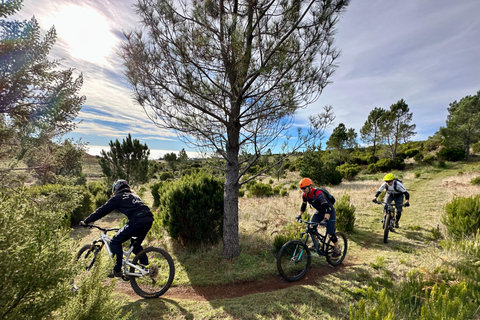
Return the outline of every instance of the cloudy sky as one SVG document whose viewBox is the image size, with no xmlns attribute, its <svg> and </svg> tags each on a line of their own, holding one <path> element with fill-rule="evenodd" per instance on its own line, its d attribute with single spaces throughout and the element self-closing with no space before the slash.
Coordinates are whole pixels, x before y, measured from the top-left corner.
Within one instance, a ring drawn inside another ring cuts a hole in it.
<svg viewBox="0 0 480 320">
<path fill-rule="evenodd" d="M 387 109 L 399 100 L 404 99 L 412 112 L 417 134 L 412 140 L 425 140 L 445 124 L 449 103 L 480 91 L 480 0 L 402 0 L 353 0 L 338 25 L 336 45 L 343 52 L 338 61 L 338 69 L 331 79 L 333 83 L 328 86 L 316 102 L 297 114 L 296 123 L 301 126 L 306 124 L 308 115 L 320 112 L 325 105 L 332 105 L 336 120 L 330 131 L 340 123 L 359 132 L 372 109 L 376 107 Z M 85 77 L 81 94 L 88 97 L 79 116 L 83 121 L 71 136 L 89 143 L 90 153 L 96 154 L 112 140 L 125 138 L 128 133 L 150 147 L 154 158 L 169 152 L 177 153 L 184 147 L 191 156 L 194 151 L 178 141 L 174 133 L 159 129 L 147 118 L 142 108 L 134 103 L 131 89 L 123 74 L 122 62 L 116 55 L 118 44 L 122 39 L 122 30 L 130 30 L 138 26 L 138 18 L 131 7 L 135 0 L 23 0 L 24 8 L 13 17 L 22 20 L 34 16 L 45 30 L 54 26 L 59 39 L 51 53 L 53 58 L 62 58 L 63 68 L 74 68 Z"/>
</svg>

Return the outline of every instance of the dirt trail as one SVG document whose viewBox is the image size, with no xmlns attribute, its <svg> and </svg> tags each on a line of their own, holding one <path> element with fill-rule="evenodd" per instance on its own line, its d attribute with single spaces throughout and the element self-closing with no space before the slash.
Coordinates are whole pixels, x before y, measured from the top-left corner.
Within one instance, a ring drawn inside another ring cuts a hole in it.
<svg viewBox="0 0 480 320">
<path fill-rule="evenodd" d="M 310 269 L 306 277 L 299 281 L 295 282 L 287 282 L 279 276 L 271 276 L 267 279 L 263 281 L 241 281 L 224 285 L 206 286 L 201 287 L 191 286 L 172 287 L 163 295 L 159 298 L 183 300 L 202 301 L 208 301 L 220 299 L 236 298 L 252 294 L 269 292 L 291 287 L 301 285 L 314 285 L 319 278 L 329 274 L 341 271 L 342 269 L 353 265 L 350 261 L 334 268 L 330 266 L 321 266 Z M 125 294 L 137 300 L 143 299 L 135 294 L 129 282 L 123 282 L 120 278 L 117 282 L 115 291 Z"/>
</svg>

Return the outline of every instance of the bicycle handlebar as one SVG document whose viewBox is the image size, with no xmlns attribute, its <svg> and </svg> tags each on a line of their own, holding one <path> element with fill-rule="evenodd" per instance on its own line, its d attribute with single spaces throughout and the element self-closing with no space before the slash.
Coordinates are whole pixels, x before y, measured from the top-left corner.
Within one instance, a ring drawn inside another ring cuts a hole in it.
<svg viewBox="0 0 480 320">
<path fill-rule="evenodd" d="M 384 202 L 378 201 L 373 200 L 372 202 L 376 204 L 383 205 L 393 206 L 393 204 Z M 403 207 L 405 207 L 405 204 L 402 204 Z"/>
<path fill-rule="evenodd" d="M 320 222 L 321 223 L 317 222 L 314 222 L 308 221 L 301 219 L 297 219 L 298 222 L 308 224 L 306 225 L 316 226 L 320 226 L 324 227 L 327 225 L 325 225 Z"/>
<path fill-rule="evenodd" d="M 103 228 L 99 226 L 95 225 L 86 224 L 81 226 L 91 228 L 96 228 L 104 232 L 115 231 L 117 231 L 121 229 L 119 228 Z"/>
</svg>

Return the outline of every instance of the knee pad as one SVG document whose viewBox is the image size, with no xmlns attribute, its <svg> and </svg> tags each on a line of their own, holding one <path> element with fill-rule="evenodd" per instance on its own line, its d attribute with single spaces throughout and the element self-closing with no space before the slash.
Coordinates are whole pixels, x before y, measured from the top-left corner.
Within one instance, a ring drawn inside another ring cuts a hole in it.
<svg viewBox="0 0 480 320">
<path fill-rule="evenodd" d="M 338 240 L 335 234 L 331 235 L 330 234 L 330 238 L 333 243 L 336 243 Z"/>
</svg>

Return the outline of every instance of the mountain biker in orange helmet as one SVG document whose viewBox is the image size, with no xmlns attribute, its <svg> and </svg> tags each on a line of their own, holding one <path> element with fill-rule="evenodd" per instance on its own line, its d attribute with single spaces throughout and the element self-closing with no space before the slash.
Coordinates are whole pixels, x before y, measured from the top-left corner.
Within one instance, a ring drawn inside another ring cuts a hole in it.
<svg viewBox="0 0 480 320">
<path fill-rule="evenodd" d="M 141 245 L 152 225 L 154 220 L 153 215 L 148 206 L 143 203 L 139 196 L 132 192 L 127 181 L 119 179 L 115 181 L 112 186 L 113 195 L 108 201 L 80 223 L 82 227 L 101 218 L 113 211 L 117 210 L 127 216 L 128 222 L 120 229 L 112 239 L 110 245 L 112 252 L 116 257 L 116 263 L 109 277 L 122 277 L 121 271 L 123 254 L 122 243 L 130 239 L 134 247 L 133 252 L 135 254 L 139 253 L 143 248 Z M 132 237 L 136 237 L 135 241 Z"/>
<path fill-rule="evenodd" d="M 386 190 L 385 202 L 390 204 L 393 201 L 395 204 L 396 211 L 395 228 L 399 228 L 399 221 L 401 217 L 403 206 L 407 207 L 409 206 L 409 194 L 405 187 L 400 180 L 396 179 L 392 173 L 384 175 L 383 181 L 384 181 L 375 194 L 374 202 L 376 202 L 378 197 L 383 190 Z M 405 197 L 405 204 L 403 205 L 404 199 Z"/>
<path fill-rule="evenodd" d="M 338 250 L 338 243 L 336 235 L 336 214 L 333 206 L 327 199 L 326 195 L 319 189 L 314 189 L 312 180 L 309 178 L 303 178 L 299 184 L 299 188 L 303 191 L 302 198 L 303 201 L 300 210 L 300 214 L 295 218 L 299 221 L 306 209 L 308 202 L 315 210 L 315 211 L 311 218 L 310 222 L 315 222 L 320 224 L 326 226 L 328 232 L 336 250 L 332 255 L 333 258 L 338 258 L 341 254 Z"/>
</svg>

